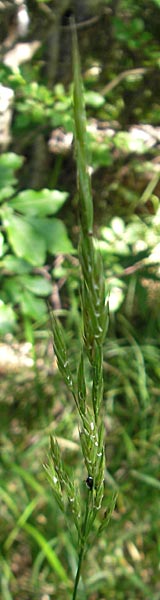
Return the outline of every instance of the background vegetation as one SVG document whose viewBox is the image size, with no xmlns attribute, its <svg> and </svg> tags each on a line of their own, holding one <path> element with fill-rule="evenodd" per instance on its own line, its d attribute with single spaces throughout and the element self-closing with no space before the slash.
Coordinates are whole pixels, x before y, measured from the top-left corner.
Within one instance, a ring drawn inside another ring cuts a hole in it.
<svg viewBox="0 0 160 600">
<path fill-rule="evenodd" d="M 77 256 L 79 224 L 73 132 L 72 83 L 70 16 L 75 15 L 80 48 L 88 123 L 88 143 L 95 215 L 95 230 L 103 258 L 107 287 L 110 293 L 110 323 L 104 350 L 104 402 L 107 466 L 105 477 L 105 500 L 107 504 L 114 490 L 118 492 L 117 505 L 107 531 L 91 548 L 84 569 L 86 597 L 91 600 L 158 600 L 160 595 L 159 574 L 159 489 L 160 374 L 159 357 L 160 308 L 159 255 L 160 248 L 159 167 L 159 28 L 160 0 L 86 1 L 27 0 L 23 7 L 17 0 L 0 2 L 1 33 L 0 98 L 0 214 L 1 222 L 0 241 L 1 291 L 0 298 L 1 366 L 1 465 L 0 469 L 1 515 L 1 585 L 3 600 L 70 599 L 77 561 L 74 532 L 69 533 L 46 481 L 42 466 L 47 454 L 49 433 L 56 435 L 69 468 L 85 489 L 86 472 L 83 468 L 79 449 L 77 424 L 72 399 L 58 375 L 51 342 L 46 299 L 62 319 L 71 353 L 71 363 L 74 372 L 76 357 L 79 353 L 80 322 L 79 271 Z M 85 597 L 81 589 L 78 597 Z"/>
</svg>

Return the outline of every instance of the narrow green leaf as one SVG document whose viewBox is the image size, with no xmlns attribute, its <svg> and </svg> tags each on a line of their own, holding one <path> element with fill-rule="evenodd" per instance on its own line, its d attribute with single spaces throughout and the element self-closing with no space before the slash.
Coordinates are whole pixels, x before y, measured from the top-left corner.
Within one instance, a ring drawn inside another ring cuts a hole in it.
<svg viewBox="0 0 160 600">
<path fill-rule="evenodd" d="M 71 583 L 70 582 L 67 575 L 65 570 L 62 565 L 56 554 L 50 546 L 49 543 L 39 531 L 31 524 L 22 522 L 20 527 L 25 530 L 36 542 L 43 550 L 45 556 L 53 570 L 55 571 L 61 580 L 67 584 Z M 15 503 L 8 493 L 0 487 L 0 494 L 2 498 L 6 503 L 8 507 L 16 518 L 19 517 L 18 509 Z"/>
<path fill-rule="evenodd" d="M 14 464 L 13 469 L 14 473 L 18 474 L 21 479 L 27 483 L 27 485 L 31 487 L 31 489 L 41 496 L 43 495 L 43 497 L 47 497 L 43 485 L 38 482 L 37 480 L 30 472 L 19 465 L 15 463 Z"/>
<path fill-rule="evenodd" d="M 47 560 L 51 567 L 56 573 L 58 575 L 62 582 L 67 583 L 65 584 L 70 584 L 70 581 L 65 570 L 53 549 L 51 547 L 49 543 L 39 531 L 32 525 L 28 523 L 23 526 L 23 527 L 28 534 L 37 542 L 38 546 L 42 549 Z"/>
<path fill-rule="evenodd" d="M 2 499 L 5 503 L 11 512 L 14 516 L 16 519 L 19 515 L 18 514 L 18 510 L 16 505 L 13 499 L 8 492 L 1 487 L 0 488 L 0 495 Z"/>
<path fill-rule="evenodd" d="M 11 532 L 7 538 L 5 542 L 5 547 L 7 551 L 10 547 L 11 547 L 14 542 L 14 541 L 18 535 L 20 527 L 21 528 L 22 528 L 38 504 L 39 502 L 39 496 L 35 498 L 34 498 L 26 507 L 24 511 L 19 518 L 15 527 L 14 526 Z"/>
<path fill-rule="evenodd" d="M 1 578 L 1 588 L 3 600 L 13 600 L 13 597 L 10 591 L 8 586 L 8 582 L 4 575 L 2 575 Z"/>
<path fill-rule="evenodd" d="M 157 479 L 151 476 L 132 469 L 130 472 L 133 477 L 138 480 L 142 482 L 143 482 L 149 486 L 153 487 L 159 490 L 160 490 L 160 481 Z"/>
</svg>

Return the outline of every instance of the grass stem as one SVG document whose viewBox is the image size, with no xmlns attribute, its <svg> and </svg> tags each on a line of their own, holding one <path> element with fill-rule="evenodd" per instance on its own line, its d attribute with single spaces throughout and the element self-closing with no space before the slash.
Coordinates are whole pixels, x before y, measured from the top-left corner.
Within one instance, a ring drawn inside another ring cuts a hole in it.
<svg viewBox="0 0 160 600">
<path fill-rule="evenodd" d="M 90 492 L 88 490 L 88 494 L 86 506 L 86 510 L 83 528 L 83 534 L 81 542 L 80 552 L 79 553 L 78 566 L 74 584 L 74 587 L 72 600 L 76 600 L 77 593 L 79 581 L 80 580 L 82 563 L 85 550 L 86 540 L 86 535 L 87 525 L 89 510 L 89 496 Z"/>
</svg>

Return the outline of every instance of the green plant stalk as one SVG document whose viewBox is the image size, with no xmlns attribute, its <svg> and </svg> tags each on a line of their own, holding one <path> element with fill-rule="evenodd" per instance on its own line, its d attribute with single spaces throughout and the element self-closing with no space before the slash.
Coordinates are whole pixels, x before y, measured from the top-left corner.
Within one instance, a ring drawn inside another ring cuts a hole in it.
<svg viewBox="0 0 160 600">
<path fill-rule="evenodd" d="M 103 438 L 103 432 L 99 419 L 103 390 L 103 375 L 102 371 L 103 359 L 102 346 L 108 319 L 108 310 L 105 303 L 105 295 L 103 269 L 102 260 L 94 244 L 93 235 L 93 205 L 90 179 L 88 171 L 88 161 L 86 131 L 86 122 L 84 100 L 78 47 L 75 28 L 73 26 L 73 58 L 74 80 L 74 112 L 75 136 L 78 179 L 81 236 L 80 240 L 79 255 L 82 273 L 82 311 L 84 331 L 84 347 L 87 354 L 92 370 L 92 407 L 93 415 L 91 425 L 91 431 L 88 430 L 88 435 L 93 441 L 88 444 L 87 436 L 85 436 L 86 428 L 88 425 L 85 421 L 84 414 L 86 414 L 86 393 L 83 368 L 83 359 L 81 354 L 79 373 L 79 386 L 81 393 L 79 399 L 82 410 L 82 417 L 83 427 L 81 435 L 81 441 L 86 467 L 89 472 L 89 463 L 92 464 L 93 486 L 99 490 L 96 494 L 96 501 L 92 495 L 95 492 L 89 491 L 84 522 L 76 576 L 72 600 L 76 600 L 78 585 L 80 578 L 83 558 L 87 542 L 87 538 L 91 528 L 91 524 L 95 518 L 95 511 L 100 508 L 103 496 L 104 459 Z M 99 451 L 95 452 L 96 444 L 99 446 Z M 90 509 L 90 497 L 92 500 L 92 509 Z M 95 510 L 94 501 L 97 505 Z"/>
<path fill-rule="evenodd" d="M 81 309 L 83 325 L 83 331 L 79 363 L 77 367 L 77 375 L 76 380 L 72 373 L 65 340 L 65 332 L 59 320 L 53 315 L 51 319 L 53 334 L 53 344 L 59 370 L 67 387 L 73 398 L 78 413 L 80 426 L 80 441 L 87 474 L 86 482 L 88 489 L 87 498 L 83 496 L 73 479 L 69 476 L 56 440 L 51 438 L 49 462 L 45 467 L 46 474 L 59 507 L 68 519 L 68 511 L 72 513 L 74 524 L 77 530 L 79 547 L 78 565 L 73 590 L 72 600 L 76 600 L 78 587 L 82 569 L 82 563 L 87 547 L 88 538 L 92 530 L 92 526 L 100 511 L 104 494 L 104 475 L 105 463 L 104 440 L 104 429 L 101 414 L 101 410 L 103 394 L 103 345 L 108 323 L 108 308 L 105 298 L 105 291 L 103 267 L 102 260 L 93 237 L 93 206 L 91 190 L 91 184 L 88 169 L 88 159 L 85 110 L 77 40 L 75 31 L 73 26 L 73 33 L 74 111 L 75 139 L 77 167 L 79 200 L 80 224 L 79 260 L 81 268 Z M 91 389 L 88 389 L 85 372 L 85 360 L 89 363 L 91 378 Z M 110 512 L 103 516 L 103 527 L 108 524 Z M 84 512 L 83 499 L 86 507 Z"/>
<path fill-rule="evenodd" d="M 90 492 L 88 490 L 88 494 L 86 507 L 86 511 L 83 528 L 83 535 L 79 554 L 78 565 L 77 571 L 75 579 L 74 587 L 72 600 L 76 600 L 77 593 L 79 581 L 80 580 L 82 563 L 84 555 L 86 545 L 87 537 L 87 526 L 89 511 L 89 494 Z"/>
</svg>

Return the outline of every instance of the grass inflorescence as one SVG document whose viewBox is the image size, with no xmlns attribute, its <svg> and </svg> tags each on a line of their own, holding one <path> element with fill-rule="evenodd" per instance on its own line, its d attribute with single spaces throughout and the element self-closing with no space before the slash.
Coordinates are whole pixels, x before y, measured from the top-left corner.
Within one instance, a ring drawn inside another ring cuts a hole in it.
<svg viewBox="0 0 160 600">
<path fill-rule="evenodd" d="M 88 170 L 88 163 L 86 133 L 86 122 L 83 91 L 80 68 L 80 64 L 76 34 L 74 30 L 73 37 L 73 51 L 74 93 L 73 98 L 76 154 L 78 183 L 80 226 L 79 259 L 81 270 L 81 299 L 82 335 L 79 362 L 77 366 L 77 377 L 72 375 L 68 353 L 65 341 L 65 333 L 61 324 L 54 314 L 52 317 L 53 343 L 59 370 L 67 386 L 73 397 L 78 413 L 79 437 L 86 470 L 86 492 L 85 496 L 81 494 L 77 486 L 68 474 L 65 466 L 62 461 L 59 448 L 56 440 L 51 437 L 51 443 L 49 464 L 45 466 L 46 473 L 59 506 L 64 513 L 66 512 L 66 501 L 70 508 L 78 535 L 79 558 L 73 593 L 73 600 L 75 600 L 81 572 L 82 559 L 87 548 L 88 540 L 94 522 L 101 508 L 104 494 L 104 476 L 105 464 L 104 431 L 102 409 L 103 387 L 103 344 L 106 334 L 108 322 L 108 304 L 106 296 L 102 259 L 93 235 L 93 207 L 90 178 Z M 100 531 L 108 522 L 112 510 L 105 512 L 99 527 Z M 90 386 L 86 383 L 85 366 L 86 362 L 89 362 L 90 376 Z"/>
</svg>

